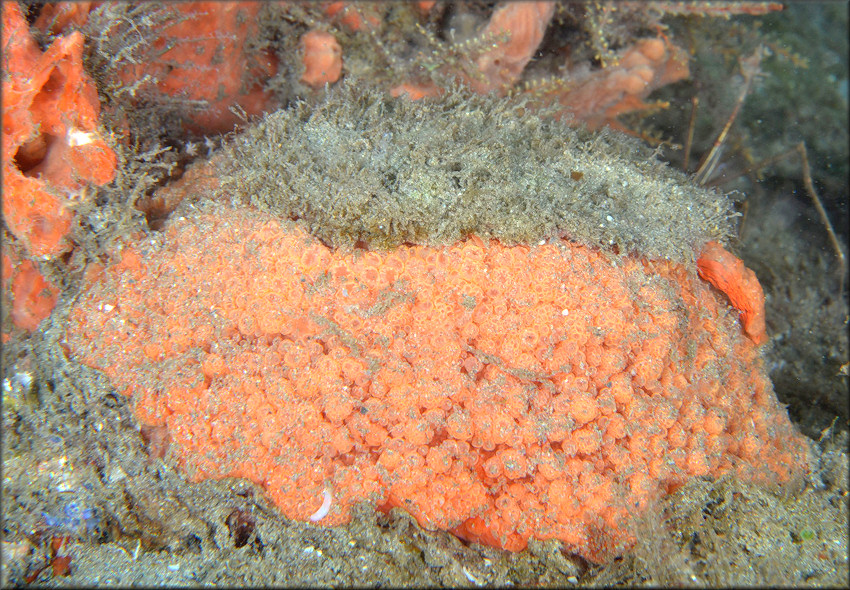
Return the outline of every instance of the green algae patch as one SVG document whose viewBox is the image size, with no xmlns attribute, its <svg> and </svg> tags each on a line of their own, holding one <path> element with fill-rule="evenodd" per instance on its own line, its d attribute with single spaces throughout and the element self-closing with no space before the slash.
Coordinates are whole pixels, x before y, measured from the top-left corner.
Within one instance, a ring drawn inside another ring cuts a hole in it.
<svg viewBox="0 0 850 590">
<path fill-rule="evenodd" d="M 708 240 L 724 242 L 733 233 L 733 203 L 722 193 L 697 187 L 684 175 L 658 160 L 654 151 L 637 140 L 613 131 L 589 132 L 530 109 L 523 101 L 476 95 L 455 88 L 438 98 L 413 102 L 345 83 L 327 94 L 318 104 L 299 103 L 273 113 L 226 143 L 221 173 L 223 195 L 248 201 L 264 210 L 306 223 L 312 233 L 333 247 L 363 245 L 388 249 L 403 243 L 436 245 L 452 243 L 470 234 L 497 238 L 507 244 L 530 243 L 564 235 L 584 245 L 595 245 L 685 262 Z"/>
</svg>

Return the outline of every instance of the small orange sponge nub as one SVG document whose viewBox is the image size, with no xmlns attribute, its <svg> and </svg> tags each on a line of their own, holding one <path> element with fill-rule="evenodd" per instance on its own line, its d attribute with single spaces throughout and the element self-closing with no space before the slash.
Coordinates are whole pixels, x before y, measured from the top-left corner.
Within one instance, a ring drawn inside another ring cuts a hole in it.
<svg viewBox="0 0 850 590">
<path fill-rule="evenodd" d="M 19 252 L 8 246 L 2 256 L 2 273 L 3 305 L 10 310 L 9 318 L 14 325 L 26 331 L 34 331 L 43 319 L 49 316 L 55 306 L 59 296 L 59 289 L 43 276 L 38 266 L 28 259 L 22 258 Z M 9 332 L 4 331 L 4 335 Z"/>
<path fill-rule="evenodd" d="M 210 205 L 206 213 L 171 219 L 164 234 L 126 245 L 119 261 L 93 278 L 71 311 L 66 341 L 78 359 L 105 372 L 119 391 L 132 396 L 142 425 L 167 427 L 178 462 L 194 480 L 242 476 L 262 486 L 287 517 L 334 526 L 348 521 L 353 503 L 368 500 L 383 509 L 401 506 L 425 526 L 514 551 L 523 549 L 530 538 L 563 540 L 568 549 L 597 562 L 622 553 L 634 542 L 633 519 L 659 497 L 694 477 L 732 472 L 749 480 L 783 483 L 807 469 L 807 446 L 777 401 L 754 344 L 744 337 L 722 298 L 679 264 L 614 255 L 558 239 L 540 245 L 508 247 L 473 237 L 447 247 L 404 246 L 388 252 L 331 250 L 294 224 L 253 210 Z M 322 509 L 327 491 L 333 500 L 326 515 Z"/>
<path fill-rule="evenodd" d="M 328 32 L 317 30 L 311 30 L 302 36 L 301 41 L 303 52 L 302 60 L 305 69 L 300 81 L 315 88 L 334 83 L 340 78 L 342 70 L 342 49 L 335 37 Z"/>
</svg>

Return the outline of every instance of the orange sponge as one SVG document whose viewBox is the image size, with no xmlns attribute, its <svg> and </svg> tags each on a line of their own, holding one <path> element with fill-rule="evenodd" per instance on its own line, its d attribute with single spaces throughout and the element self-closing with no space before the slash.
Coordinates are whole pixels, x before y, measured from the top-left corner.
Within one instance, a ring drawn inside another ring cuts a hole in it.
<svg viewBox="0 0 850 590">
<path fill-rule="evenodd" d="M 494 39 L 498 40 L 475 61 L 479 75 L 466 80 L 475 91 L 483 94 L 495 90 L 503 90 L 514 84 L 539 47 L 555 11 L 555 2 L 544 1 L 540 2 L 505 2 L 495 9 L 489 21 L 481 33 L 481 38 Z M 501 40 L 502 35 L 507 39 Z"/>
<path fill-rule="evenodd" d="M 319 30 L 312 30 L 303 35 L 301 39 L 303 54 L 302 60 L 305 70 L 300 80 L 310 86 L 316 88 L 335 82 L 340 78 L 342 70 L 342 49 L 334 36 L 327 32 Z"/>
<path fill-rule="evenodd" d="M 196 133 L 211 134 L 229 132 L 241 121 L 233 107 L 238 107 L 250 117 L 272 109 L 277 103 L 261 82 L 274 76 L 278 68 L 277 58 L 268 50 L 253 51 L 250 46 L 260 27 L 262 2 L 227 2 L 189 1 L 168 4 L 168 10 L 174 15 L 158 32 L 158 36 L 151 40 L 151 49 L 140 62 L 121 69 L 120 77 L 125 87 L 132 87 L 149 77 L 156 80 L 156 88 L 164 94 L 181 99 L 205 102 L 205 107 L 187 114 L 187 127 Z"/>
<path fill-rule="evenodd" d="M 593 72 L 579 72 L 561 88 L 556 87 L 542 93 L 545 101 L 554 100 L 563 107 L 563 112 L 595 129 L 608 125 L 614 128 L 623 128 L 616 118 L 621 114 L 650 109 L 659 105 L 643 102 L 653 90 L 689 77 L 688 54 L 667 39 L 663 37 L 640 39 L 624 51 L 617 63 Z"/>
<path fill-rule="evenodd" d="M 162 234 L 127 244 L 118 261 L 90 281 L 70 312 L 67 341 L 77 360 L 104 371 L 119 391 L 132 396 L 142 425 L 166 427 L 178 462 L 193 480 L 242 476 L 262 486 L 287 517 L 331 526 L 349 521 L 352 504 L 366 500 L 384 509 L 401 506 L 425 526 L 511 550 L 522 550 L 530 539 L 561 539 L 569 549 L 597 562 L 625 552 L 635 540 L 632 521 L 659 497 L 692 478 L 732 472 L 749 480 L 783 483 L 807 469 L 807 447 L 775 397 L 754 343 L 745 337 L 720 295 L 681 265 L 611 254 L 557 239 L 532 246 L 508 246 L 474 237 L 447 247 L 404 246 L 388 252 L 330 250 L 295 224 L 256 211 L 212 204 L 202 215 L 171 218 Z"/>
<path fill-rule="evenodd" d="M 96 130 L 100 107 L 94 83 L 83 68 L 83 35 L 78 32 L 58 38 L 42 53 L 32 36 L 17 4 L 9 1 L 2 6 L 4 38 L 2 95 L 3 100 L 2 160 L 3 216 L 9 230 L 34 256 L 54 256 L 72 249 L 67 237 L 73 215 L 69 205 L 73 199 L 82 197 L 84 183 L 106 184 L 114 178 L 118 158 Z"/>
<path fill-rule="evenodd" d="M 51 313 L 58 299 L 59 290 L 42 275 L 38 267 L 30 260 L 22 258 L 15 248 L 7 247 L 2 257 L 2 274 L 3 282 L 2 286 L 3 308 L 9 310 L 9 319 L 19 328 L 29 331 L 36 329 L 39 323 Z"/>
</svg>

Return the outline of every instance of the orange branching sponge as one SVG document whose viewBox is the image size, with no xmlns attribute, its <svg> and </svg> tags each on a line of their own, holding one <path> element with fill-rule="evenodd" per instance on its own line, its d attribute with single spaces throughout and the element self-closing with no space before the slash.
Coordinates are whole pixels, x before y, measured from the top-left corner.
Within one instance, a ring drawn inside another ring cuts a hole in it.
<svg viewBox="0 0 850 590">
<path fill-rule="evenodd" d="M 444 66 L 444 72 L 457 76 L 476 92 L 483 94 L 494 91 L 504 94 L 513 87 L 539 47 L 555 12 L 555 3 L 550 1 L 532 2 L 506 2 L 497 7 L 478 37 L 487 41 L 487 49 L 462 59 L 462 65 Z M 423 83 L 415 80 L 409 80 L 391 89 L 391 94 L 395 97 L 404 95 L 412 101 L 428 96 L 434 96 L 443 91 L 432 82 Z"/>
<path fill-rule="evenodd" d="M 168 6 L 181 16 L 163 28 L 159 37 L 152 41 L 152 55 L 167 48 L 162 55 L 126 69 L 122 77 L 128 87 L 149 75 L 157 80 L 157 88 L 165 94 L 185 99 L 208 102 L 203 111 L 192 114 L 190 126 L 196 131 L 209 134 L 231 131 L 241 119 L 230 108 L 237 104 L 249 115 L 256 115 L 272 109 L 275 100 L 263 87 L 263 83 L 277 72 L 277 60 L 270 51 L 247 52 L 248 40 L 257 35 L 262 2 L 178 2 Z"/>
<path fill-rule="evenodd" d="M 303 54 L 302 59 L 305 70 L 300 80 L 309 86 L 316 88 L 336 82 L 341 76 L 343 64 L 342 59 L 342 49 L 335 37 L 329 32 L 318 30 L 312 30 L 302 36 L 301 41 Z"/>
<path fill-rule="evenodd" d="M 476 61 L 477 70 L 484 76 L 468 79 L 469 84 L 476 92 L 485 93 L 494 90 L 505 90 L 515 83 L 541 43 L 547 28 L 554 14 L 555 3 L 550 1 L 538 2 L 507 2 L 495 9 L 481 36 L 486 38 L 504 35 L 508 37 L 506 41 L 497 41 L 492 48 L 481 54 Z"/>
<path fill-rule="evenodd" d="M 43 5 L 35 22 L 34 26 L 42 31 L 57 35 L 62 33 L 70 26 L 80 27 L 87 22 L 89 14 L 94 7 L 91 1 L 64 1 Z"/>
<path fill-rule="evenodd" d="M 106 372 L 117 390 L 133 398 L 136 416 L 144 427 L 166 428 L 173 443 L 169 451 L 193 480 L 239 476 L 259 484 L 287 517 L 331 526 L 348 522 L 352 504 L 366 500 L 384 509 L 403 507 L 424 526 L 514 551 L 523 550 L 530 538 L 562 540 L 568 549 L 597 562 L 625 552 L 635 540 L 632 521 L 659 497 L 692 478 L 732 472 L 748 480 L 785 483 L 807 470 L 807 446 L 776 399 L 755 345 L 743 335 L 720 295 L 679 264 L 609 254 L 558 238 L 531 246 L 510 247 L 473 237 L 446 247 L 403 246 L 390 251 L 332 250 L 294 224 L 254 210 L 211 203 L 193 217 L 172 217 L 161 234 L 127 243 L 116 262 L 91 279 L 71 310 L 65 339 L 75 359 Z"/>
<path fill-rule="evenodd" d="M 69 206 L 72 199 L 81 197 L 85 183 L 105 184 L 114 178 L 117 156 L 96 130 L 100 107 L 94 83 L 84 70 L 82 60 L 84 37 L 78 32 L 58 38 L 42 53 L 32 36 L 16 2 L 3 3 L 3 113 L 2 152 L 3 216 L 9 230 L 34 256 L 54 256 L 69 250 L 72 246 L 67 239 L 73 215 Z"/>
<path fill-rule="evenodd" d="M 531 85 L 526 91 L 543 104 L 553 104 L 559 114 L 594 130 L 606 126 L 627 131 L 617 119 L 618 115 L 666 106 L 666 103 L 648 103 L 644 101 L 653 90 L 689 77 L 687 53 L 666 38 L 646 38 L 637 40 L 620 54 L 615 62 L 600 70 L 591 71 L 585 68 L 574 68 L 565 78 Z M 456 75 L 475 91 L 482 94 L 494 91 L 505 93 L 515 86 L 540 45 L 554 14 L 554 4 L 550 2 L 506 2 L 497 7 L 477 39 L 493 40 L 490 47 L 478 54 L 468 56 L 462 65 L 444 66 L 445 73 Z M 420 84 L 413 80 L 392 89 L 393 97 L 405 94 L 413 100 L 434 94 L 420 90 Z"/>
<path fill-rule="evenodd" d="M 352 31 L 357 31 L 373 29 L 377 29 L 381 24 L 381 19 L 374 8 L 367 3 L 360 3 L 347 0 L 337 0 L 324 5 L 323 11 L 328 17 L 338 21 Z"/>
<path fill-rule="evenodd" d="M 655 105 L 645 103 L 644 99 L 653 91 L 665 85 L 687 78 L 689 74 L 687 53 L 664 38 L 638 40 L 626 50 L 617 62 L 601 70 L 575 75 L 561 87 L 544 93 L 544 98 L 555 99 L 574 120 L 584 122 L 592 130 L 607 125 L 617 128 L 623 128 L 616 120 L 617 115 L 651 108 Z"/>
<path fill-rule="evenodd" d="M 699 275 L 727 295 L 733 306 L 738 309 L 744 330 L 753 342 L 758 345 L 764 344 L 767 340 L 765 321 L 765 300 L 762 288 L 754 272 L 744 266 L 742 261 L 727 251 L 719 244 L 713 241 L 706 244 L 697 262 Z"/>
</svg>

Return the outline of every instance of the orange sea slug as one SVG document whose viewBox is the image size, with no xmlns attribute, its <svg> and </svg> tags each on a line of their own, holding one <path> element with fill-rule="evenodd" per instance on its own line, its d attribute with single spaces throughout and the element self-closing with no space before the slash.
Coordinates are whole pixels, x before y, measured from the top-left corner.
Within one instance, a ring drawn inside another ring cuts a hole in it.
<svg viewBox="0 0 850 590">
<path fill-rule="evenodd" d="M 717 243 L 712 241 L 707 243 L 697 261 L 699 275 L 727 295 L 733 306 L 739 310 L 742 324 L 746 333 L 754 343 L 760 345 L 767 341 L 765 321 L 765 301 L 763 291 L 754 272 L 744 266 L 742 261 L 727 251 Z"/>
<path fill-rule="evenodd" d="M 140 425 L 167 429 L 176 461 L 192 480 L 242 476 L 261 486 L 286 517 L 330 526 L 348 523 L 354 503 L 368 501 L 383 509 L 402 507 L 424 527 L 446 529 L 466 539 L 518 552 L 532 539 L 560 539 L 568 549 L 598 563 L 625 552 L 635 540 L 634 520 L 657 498 L 694 477 L 730 472 L 760 482 L 787 482 L 807 469 L 807 447 L 776 400 L 756 349 L 725 310 L 722 298 L 681 265 L 608 254 L 564 240 L 512 247 L 474 237 L 448 247 L 401 246 L 391 251 L 331 250 L 294 223 L 251 209 L 208 203 L 198 213 L 171 218 L 157 237 L 128 241 L 117 262 L 91 278 L 70 311 L 66 339 L 75 359 L 105 372 L 119 391 L 132 396 Z M 274 311 L 284 312 L 286 319 L 265 320 Z"/>
</svg>

